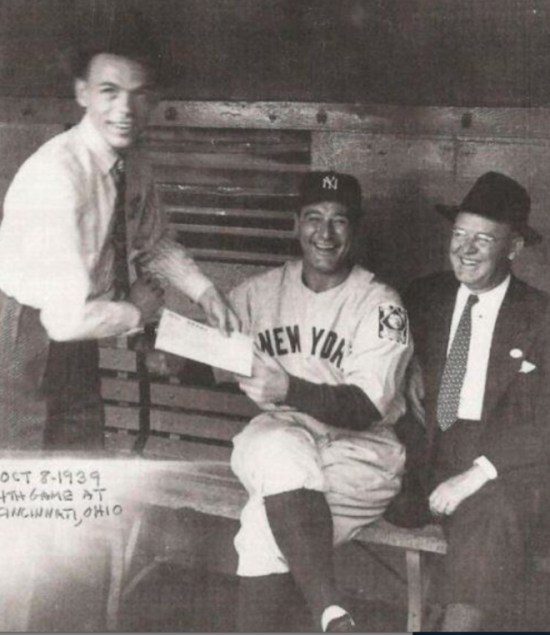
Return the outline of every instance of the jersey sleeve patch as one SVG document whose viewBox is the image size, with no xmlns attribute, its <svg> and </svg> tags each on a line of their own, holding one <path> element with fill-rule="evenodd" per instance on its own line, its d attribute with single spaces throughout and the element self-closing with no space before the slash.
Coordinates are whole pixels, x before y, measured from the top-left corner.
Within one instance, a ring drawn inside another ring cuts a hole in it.
<svg viewBox="0 0 550 635">
<path fill-rule="evenodd" d="M 379 338 L 394 341 L 406 345 L 408 340 L 408 316 L 406 310 L 402 307 L 387 304 L 379 306 Z"/>
</svg>

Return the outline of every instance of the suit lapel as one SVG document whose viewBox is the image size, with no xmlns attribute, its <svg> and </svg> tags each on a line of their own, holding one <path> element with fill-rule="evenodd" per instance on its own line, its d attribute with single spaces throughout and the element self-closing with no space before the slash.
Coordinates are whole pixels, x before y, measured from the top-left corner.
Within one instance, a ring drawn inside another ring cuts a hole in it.
<svg viewBox="0 0 550 635">
<path fill-rule="evenodd" d="M 516 377 L 524 358 L 525 352 L 529 350 L 533 331 L 529 327 L 532 318 L 529 303 L 525 302 L 525 295 L 523 287 L 513 276 L 511 282 L 500 309 L 494 331 L 488 367 L 483 409 L 482 420 L 487 421 L 501 396 L 506 392 L 511 381 Z M 515 355 L 510 355 L 513 350 Z"/>
</svg>

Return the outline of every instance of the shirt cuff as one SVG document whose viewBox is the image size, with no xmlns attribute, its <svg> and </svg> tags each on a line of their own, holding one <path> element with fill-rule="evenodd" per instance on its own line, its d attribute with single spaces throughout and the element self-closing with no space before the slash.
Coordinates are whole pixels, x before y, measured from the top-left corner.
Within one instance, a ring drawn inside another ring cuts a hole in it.
<svg viewBox="0 0 550 635">
<path fill-rule="evenodd" d="M 213 285 L 212 281 L 204 274 L 196 263 L 186 252 L 183 247 L 174 241 L 164 237 L 151 250 L 152 260 L 147 264 L 146 269 L 151 272 L 167 279 L 171 285 L 195 302 L 199 300 L 205 291 Z"/>
<path fill-rule="evenodd" d="M 473 461 L 474 465 L 478 466 L 489 480 L 493 480 L 498 477 L 498 473 L 495 467 L 491 462 L 491 461 L 484 456 L 480 456 Z"/>
</svg>

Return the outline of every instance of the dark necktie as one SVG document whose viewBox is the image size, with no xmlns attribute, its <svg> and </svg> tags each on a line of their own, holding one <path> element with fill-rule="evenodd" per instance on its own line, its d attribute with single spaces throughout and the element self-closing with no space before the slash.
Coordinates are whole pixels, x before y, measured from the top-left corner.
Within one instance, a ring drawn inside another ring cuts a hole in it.
<svg viewBox="0 0 550 635">
<path fill-rule="evenodd" d="M 471 337 L 471 327 L 472 323 L 471 312 L 472 308 L 479 300 L 478 295 L 470 295 L 464 308 L 445 364 L 438 397 L 437 412 L 437 418 L 440 428 L 444 431 L 450 428 L 457 419 L 458 415 L 460 396 L 466 371 Z"/>
<path fill-rule="evenodd" d="M 127 240 L 125 206 L 126 179 L 125 168 L 125 164 L 123 159 L 118 159 L 111 171 L 116 189 L 116 195 L 114 209 L 114 219 L 112 231 L 112 242 L 114 250 L 114 278 L 115 300 L 121 300 L 127 296 L 130 288 L 128 263 L 127 258 Z"/>
</svg>

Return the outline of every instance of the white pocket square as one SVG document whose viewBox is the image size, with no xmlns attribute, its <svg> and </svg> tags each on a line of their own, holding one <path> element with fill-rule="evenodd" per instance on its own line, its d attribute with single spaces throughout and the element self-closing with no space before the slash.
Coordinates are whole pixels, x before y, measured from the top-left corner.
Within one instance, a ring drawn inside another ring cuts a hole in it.
<svg viewBox="0 0 550 635">
<path fill-rule="evenodd" d="M 531 363 L 531 362 L 524 360 L 519 371 L 519 372 L 523 373 L 527 373 L 531 372 L 537 368 L 536 365 Z"/>
</svg>

